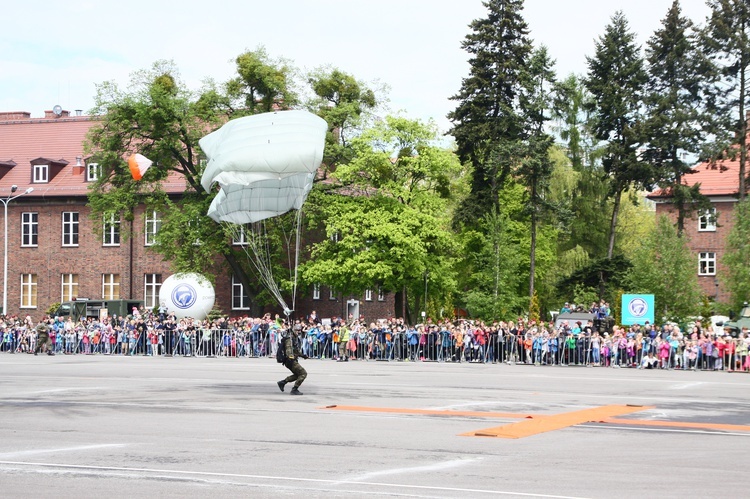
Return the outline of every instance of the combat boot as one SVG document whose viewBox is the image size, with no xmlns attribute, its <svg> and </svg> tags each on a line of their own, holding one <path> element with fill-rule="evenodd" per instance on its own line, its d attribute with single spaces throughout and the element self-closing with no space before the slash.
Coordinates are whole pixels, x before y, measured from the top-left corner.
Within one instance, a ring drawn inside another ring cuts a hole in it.
<svg viewBox="0 0 750 499">
<path fill-rule="evenodd" d="M 295 395 L 303 395 L 303 393 L 299 391 L 300 390 L 296 387 L 293 387 L 293 388 L 290 393 L 290 394 Z"/>
<path fill-rule="evenodd" d="M 278 381 L 277 384 L 279 388 L 283 393 L 286 382 L 285 380 L 280 380 L 282 381 Z"/>
</svg>

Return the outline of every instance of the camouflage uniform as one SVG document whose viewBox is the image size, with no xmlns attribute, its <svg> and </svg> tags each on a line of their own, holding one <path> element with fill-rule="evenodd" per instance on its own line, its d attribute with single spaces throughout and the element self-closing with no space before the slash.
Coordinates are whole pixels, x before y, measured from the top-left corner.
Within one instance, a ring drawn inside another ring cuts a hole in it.
<svg viewBox="0 0 750 499">
<path fill-rule="evenodd" d="M 53 355 L 52 352 L 47 350 L 47 344 L 50 340 L 49 335 L 49 331 L 48 327 L 44 322 L 40 322 L 36 327 L 37 337 L 36 347 L 34 351 L 34 355 L 36 355 L 42 351 L 46 351 L 48 354 Z"/>
<path fill-rule="evenodd" d="M 283 365 L 293 373 L 283 380 L 277 383 L 281 391 L 284 392 L 284 385 L 288 383 L 294 382 L 294 386 L 291 393 L 297 395 L 303 394 L 298 389 L 307 376 L 307 371 L 298 363 L 298 359 L 301 355 L 299 348 L 299 344 L 296 340 L 296 333 L 290 332 L 283 337 L 279 348 L 284 348 L 286 353 L 286 360 Z"/>
</svg>

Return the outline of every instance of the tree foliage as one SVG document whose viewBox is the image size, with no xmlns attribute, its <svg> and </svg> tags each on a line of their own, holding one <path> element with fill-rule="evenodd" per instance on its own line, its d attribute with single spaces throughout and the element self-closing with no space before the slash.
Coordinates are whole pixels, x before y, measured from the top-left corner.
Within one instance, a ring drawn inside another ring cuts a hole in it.
<svg viewBox="0 0 750 499">
<path fill-rule="evenodd" d="M 733 213 L 734 224 L 727 238 L 727 249 L 722 260 L 724 270 L 722 277 L 731 295 L 731 305 L 734 310 L 739 310 L 744 302 L 750 301 L 750 246 L 748 242 L 750 238 L 750 202 L 747 198 L 737 204 Z"/>
</svg>

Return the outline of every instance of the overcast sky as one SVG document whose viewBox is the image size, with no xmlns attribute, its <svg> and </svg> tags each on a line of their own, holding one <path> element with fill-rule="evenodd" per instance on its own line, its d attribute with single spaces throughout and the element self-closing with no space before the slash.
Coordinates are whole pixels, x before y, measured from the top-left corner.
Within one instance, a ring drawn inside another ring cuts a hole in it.
<svg viewBox="0 0 750 499">
<path fill-rule="evenodd" d="M 263 45 L 271 57 L 289 59 L 302 71 L 328 64 L 354 75 L 357 79 L 389 85 L 390 111 L 404 111 L 407 116 L 424 120 L 434 119 L 444 132 L 451 126 L 445 116 L 456 104 L 448 98 L 459 90 L 462 78 L 468 75 L 467 54 L 460 48 L 471 20 L 487 16 L 481 0 L 280 0 L 274 2 L 251 0 L 229 0 L 168 2 L 157 0 L 133 0 L 126 2 L 87 0 L 40 0 L 5 2 L 0 37 L 0 111 L 30 111 L 35 118 L 58 103 L 67 110 L 83 109 L 85 113 L 92 107 L 96 83 L 111 80 L 125 88 L 131 72 L 149 67 L 157 59 L 173 59 L 189 87 L 196 88 L 206 76 L 221 82 L 233 76 L 235 56 Z M 659 26 L 673 0 L 526 0 L 524 14 L 536 45 L 546 44 L 561 76 L 586 72 L 585 57 L 593 54 L 594 44 L 615 12 L 622 9 L 641 45 Z M 702 24 L 708 12 L 704 0 L 682 0 L 683 14 Z"/>
</svg>

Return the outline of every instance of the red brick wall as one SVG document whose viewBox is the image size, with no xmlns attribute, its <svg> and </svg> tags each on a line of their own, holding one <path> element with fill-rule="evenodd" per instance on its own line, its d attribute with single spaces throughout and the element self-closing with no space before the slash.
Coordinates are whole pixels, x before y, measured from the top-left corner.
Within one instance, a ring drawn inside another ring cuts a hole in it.
<svg viewBox="0 0 750 499">
<path fill-rule="evenodd" d="M 699 223 L 697 218 L 685 220 L 685 234 L 688 239 L 688 245 L 696 256 L 701 252 L 715 252 L 717 259 L 717 276 L 698 276 L 699 282 L 704 293 L 711 297 L 718 297 L 718 302 L 726 302 L 730 298 L 721 282 L 721 275 L 724 269 L 721 260 L 725 252 L 725 240 L 734 225 L 733 212 L 736 202 L 732 201 L 713 202 L 717 215 L 717 226 L 715 231 L 699 231 Z M 665 203 L 656 204 L 656 216 L 667 214 L 676 224 L 677 214 L 673 205 Z M 699 269 L 696 268 L 696 275 Z M 719 286 L 717 287 L 717 277 Z"/>
</svg>

